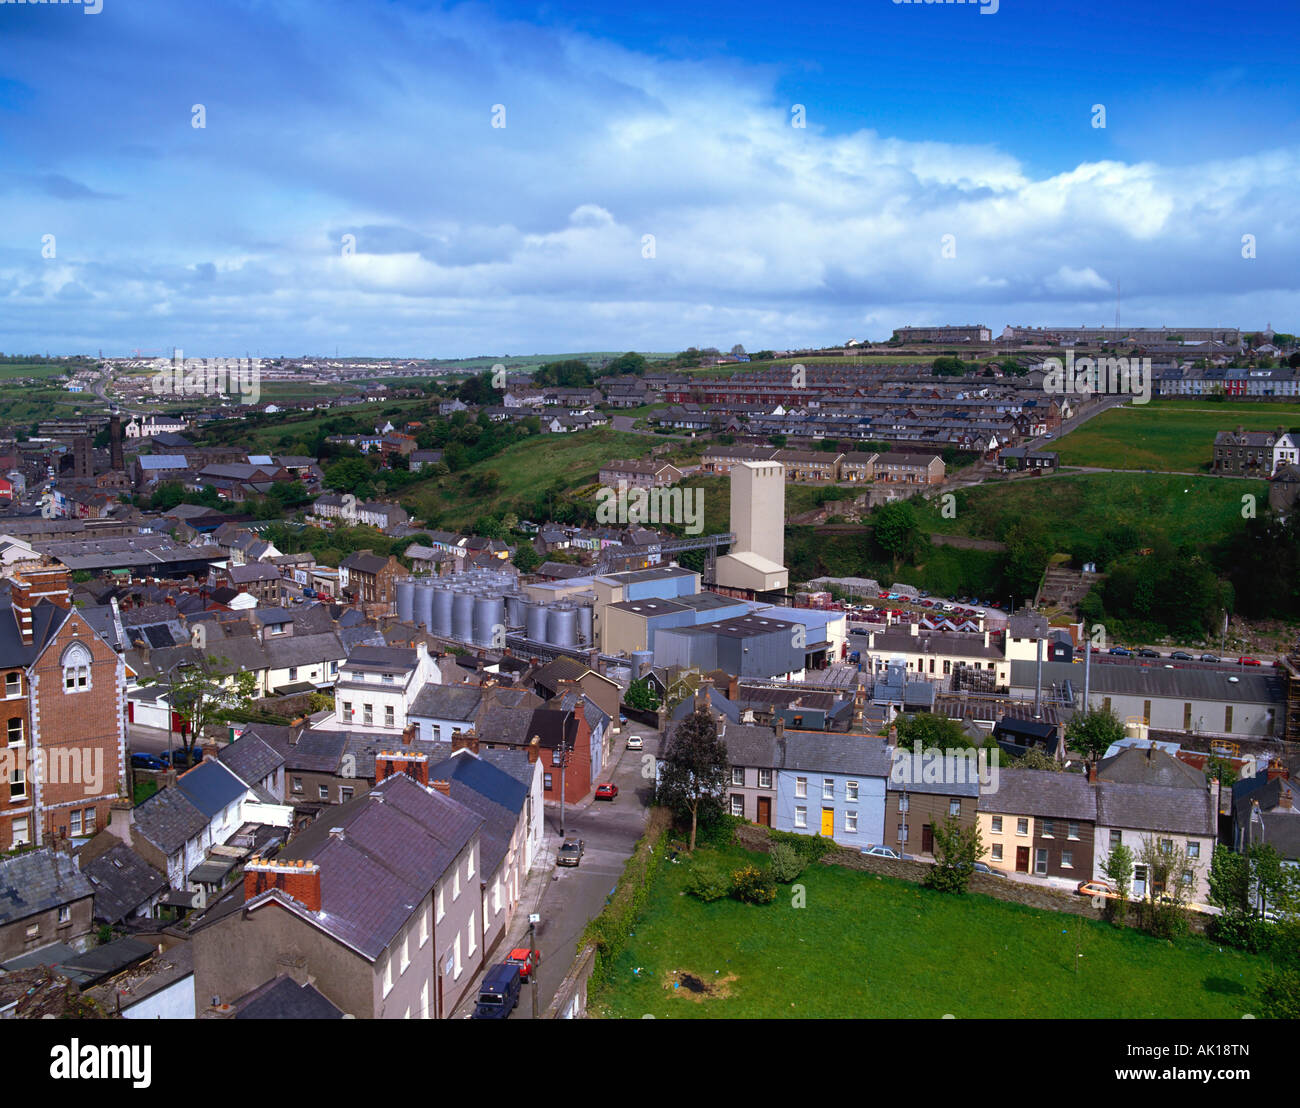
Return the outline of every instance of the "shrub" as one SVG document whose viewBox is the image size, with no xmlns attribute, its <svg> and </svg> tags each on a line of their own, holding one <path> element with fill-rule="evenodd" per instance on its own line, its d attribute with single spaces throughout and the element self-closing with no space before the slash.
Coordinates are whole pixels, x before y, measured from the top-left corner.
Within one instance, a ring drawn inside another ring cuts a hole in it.
<svg viewBox="0 0 1300 1108">
<path fill-rule="evenodd" d="M 783 844 L 788 846 L 801 858 L 810 863 L 820 861 L 828 852 L 837 846 L 832 839 L 820 835 L 812 836 L 791 832 L 772 831 L 769 838 L 773 844 Z"/>
<path fill-rule="evenodd" d="M 785 843 L 774 843 L 770 851 L 770 874 L 773 880 L 781 885 L 793 882 L 803 870 L 807 864 L 792 847 Z"/>
<path fill-rule="evenodd" d="M 732 895 L 743 902 L 754 904 L 770 904 L 776 897 L 776 887 L 769 874 L 753 865 L 746 865 L 732 874 Z"/>
<path fill-rule="evenodd" d="M 718 862 L 710 859 L 698 858 L 693 864 L 686 885 L 686 891 L 704 902 L 711 902 L 728 896 L 732 890 L 732 878 Z"/>
</svg>

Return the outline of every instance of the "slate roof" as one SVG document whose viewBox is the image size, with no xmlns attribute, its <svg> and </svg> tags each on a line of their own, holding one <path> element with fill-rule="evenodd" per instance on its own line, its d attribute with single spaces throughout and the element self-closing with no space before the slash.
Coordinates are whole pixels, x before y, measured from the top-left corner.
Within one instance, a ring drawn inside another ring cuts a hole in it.
<svg viewBox="0 0 1300 1108">
<path fill-rule="evenodd" d="M 338 770 L 347 739 L 345 732 L 308 730 L 303 732 L 298 742 L 285 751 L 285 766 L 288 771 L 334 773 Z"/>
<path fill-rule="evenodd" d="M 254 733 L 245 732 L 237 741 L 219 750 L 217 758 L 242 781 L 250 786 L 256 785 L 268 777 L 285 764 L 285 757 L 274 749 Z"/>
<path fill-rule="evenodd" d="M 311 1019 L 341 1019 L 344 1013 L 310 984 L 298 984 L 289 976 L 281 975 L 265 983 L 236 1002 L 234 1019 L 277 1019 L 288 1020 Z"/>
<path fill-rule="evenodd" d="M 55 854 L 50 848 L 40 848 L 0 861 L 0 924 L 11 923 L 94 894 L 94 888 L 86 877 L 79 872 L 71 855 Z"/>
<path fill-rule="evenodd" d="M 119 843 L 84 866 L 82 871 L 94 888 L 94 918 L 110 923 L 117 923 L 129 916 L 142 904 L 169 887 L 168 878 L 150 865 L 124 843 Z"/>
<path fill-rule="evenodd" d="M 1099 762 L 1097 766 L 1097 780 L 1119 783 L 1156 785 L 1205 791 L 1206 787 L 1205 773 L 1153 746 L 1143 748 L 1131 747 Z"/>
<path fill-rule="evenodd" d="M 175 854 L 190 840 L 196 837 L 208 825 L 209 820 L 184 791 L 177 788 L 162 788 L 134 810 L 134 829 L 166 855 Z"/>
<path fill-rule="evenodd" d="M 891 767 L 891 761 L 885 739 L 868 736 L 851 736 L 814 732 L 797 732 L 786 730 L 784 734 L 785 757 L 782 769 L 839 774 L 858 774 L 863 776 L 888 777 Z"/>
<path fill-rule="evenodd" d="M 1097 800 L 1094 788 L 1083 774 L 1045 770 L 1001 769 L 996 778 L 980 790 L 980 809 L 996 813 L 1051 818 L 1073 819 L 1090 822 L 1097 822 Z"/>
<path fill-rule="evenodd" d="M 1102 826 L 1147 831 L 1209 836 L 1217 836 L 1217 815 L 1208 789 L 1200 791 L 1177 787 L 1099 782 L 1097 786 L 1097 823 Z"/>
<path fill-rule="evenodd" d="M 453 720 L 474 721 L 482 703 L 483 691 L 481 687 L 470 685 L 445 685 L 429 683 L 424 686 L 414 699 L 408 712 L 408 716 Z"/>
<path fill-rule="evenodd" d="M 495 873 L 505 859 L 511 840 L 527 801 L 528 789 L 513 776 L 463 750 L 429 768 L 430 780 L 449 780 L 451 797 L 483 818 L 480 841 L 480 869 L 485 874 Z"/>
</svg>

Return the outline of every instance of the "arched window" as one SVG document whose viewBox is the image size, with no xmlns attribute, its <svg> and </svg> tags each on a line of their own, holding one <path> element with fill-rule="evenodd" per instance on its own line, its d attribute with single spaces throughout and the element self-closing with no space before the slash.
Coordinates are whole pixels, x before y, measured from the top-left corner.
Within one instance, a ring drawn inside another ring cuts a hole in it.
<svg viewBox="0 0 1300 1108">
<path fill-rule="evenodd" d="M 88 649 L 80 643 L 74 643 L 64 653 L 62 659 L 64 688 L 66 692 L 81 692 L 89 689 L 92 657 Z"/>
</svg>

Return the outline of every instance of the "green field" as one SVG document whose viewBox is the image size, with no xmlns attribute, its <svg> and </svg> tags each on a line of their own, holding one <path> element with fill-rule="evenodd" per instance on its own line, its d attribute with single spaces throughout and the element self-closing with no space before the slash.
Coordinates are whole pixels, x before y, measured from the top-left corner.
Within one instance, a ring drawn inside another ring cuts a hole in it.
<svg viewBox="0 0 1300 1108">
<path fill-rule="evenodd" d="M 1267 499 L 1267 482 L 1148 474 L 1097 473 L 1054 476 L 989 483 L 956 493 L 956 518 L 943 518 L 940 500 L 916 501 L 921 530 L 1000 540 L 1009 526 L 1021 519 L 1037 519 L 1044 524 L 1058 551 L 1068 552 L 1077 539 L 1093 538 L 1112 528 L 1131 526 L 1143 539 L 1142 546 L 1164 535 L 1177 544 L 1208 545 L 1241 524 L 1242 495 L 1255 494 L 1261 511 Z"/>
<path fill-rule="evenodd" d="M 1243 426 L 1248 430 L 1273 430 L 1280 426 L 1289 429 L 1300 425 L 1300 405 L 1277 403 L 1234 403 L 1182 398 L 1108 409 L 1062 439 L 1054 447 L 1063 465 L 1070 465 L 1169 472 L 1208 472 L 1212 462 L 1215 433 Z"/>
<path fill-rule="evenodd" d="M 1268 962 L 1191 936 L 1172 943 L 1081 917 L 1024 907 L 973 894 L 956 896 L 840 867 L 813 864 L 797 879 L 805 894 L 805 907 L 792 907 L 791 886 L 779 886 L 776 902 L 760 907 L 726 899 L 707 904 L 683 893 L 690 865 L 662 866 L 643 914 L 604 987 L 590 998 L 591 1015 L 620 1018 L 907 1018 L 1063 1019 L 1068 1018 L 1238 1018 L 1251 1011 L 1251 991 Z M 716 995 L 671 987 L 674 973 L 691 973 Z M 763 858 L 733 847 L 725 855 L 736 863 Z"/>
<path fill-rule="evenodd" d="M 39 378 L 67 375 L 74 367 L 68 364 L 56 363 L 0 363 L 0 380 L 5 380 L 24 377 Z"/>
</svg>

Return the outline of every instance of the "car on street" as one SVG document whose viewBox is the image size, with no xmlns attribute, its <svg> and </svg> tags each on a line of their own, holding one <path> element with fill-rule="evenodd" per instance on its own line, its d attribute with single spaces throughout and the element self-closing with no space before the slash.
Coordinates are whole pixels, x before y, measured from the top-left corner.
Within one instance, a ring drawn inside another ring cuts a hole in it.
<svg viewBox="0 0 1300 1108">
<path fill-rule="evenodd" d="M 559 849 L 557 857 L 557 866 L 571 866 L 575 867 L 579 865 L 584 852 L 584 840 L 575 838 L 567 838 Z"/>
<path fill-rule="evenodd" d="M 1207 653 L 1201 655 L 1199 659 L 1202 662 L 1218 663 L 1220 660 L 1217 656 Z"/>
<path fill-rule="evenodd" d="M 617 785 L 611 782 L 606 782 L 598 785 L 595 791 L 595 799 L 600 800 L 613 800 L 617 797 L 619 790 Z"/>
<path fill-rule="evenodd" d="M 1159 651 L 1148 648 L 1142 648 L 1137 653 L 1139 657 L 1150 658 L 1159 658 L 1162 656 Z"/>
<path fill-rule="evenodd" d="M 540 963 L 542 953 L 538 950 L 521 947 L 512 949 L 506 959 L 505 964 L 518 966 L 519 976 L 525 980 L 531 980 L 534 968 Z"/>
<path fill-rule="evenodd" d="M 162 752 L 158 757 L 165 765 L 170 765 L 177 769 L 185 769 L 199 764 L 204 758 L 201 748 L 195 747 L 188 754 L 180 748 L 170 752 Z"/>
<path fill-rule="evenodd" d="M 167 764 L 160 758 L 150 753 L 131 753 L 131 768 L 155 771 L 161 771 L 167 769 Z"/>
<path fill-rule="evenodd" d="M 973 865 L 973 872 L 987 876 L 1002 877 L 1006 876 L 1002 872 L 992 868 L 985 863 L 976 861 Z"/>
<path fill-rule="evenodd" d="M 860 853 L 871 856 L 895 859 L 899 859 L 900 855 L 891 848 L 881 845 L 864 848 Z"/>
<path fill-rule="evenodd" d="M 488 970 L 480 987 L 478 998 L 471 1019 L 507 1019 L 517 1006 L 521 984 L 521 979 L 517 967 L 501 963 Z"/>
<path fill-rule="evenodd" d="M 1182 651 L 1173 651 L 1169 656 L 1171 660 L 1180 661 L 1192 661 L 1196 659 L 1190 653 Z"/>
<path fill-rule="evenodd" d="M 1260 666 L 1263 664 L 1260 660 L 1247 656 L 1241 656 L 1239 659 L 1239 664 L 1245 666 Z"/>
<path fill-rule="evenodd" d="M 1109 655 L 1125 657 L 1133 657 L 1133 651 L 1123 647 L 1113 647 L 1108 650 Z"/>
<path fill-rule="evenodd" d="M 1080 882 L 1075 889 L 1077 895 L 1090 897 L 1099 896 L 1110 898 L 1115 898 L 1119 895 L 1114 887 L 1107 882 L 1097 879 Z"/>
<path fill-rule="evenodd" d="M 628 738 L 626 745 L 627 749 L 632 750 L 642 750 L 644 744 L 642 736 L 637 735 L 633 735 Z"/>
</svg>

